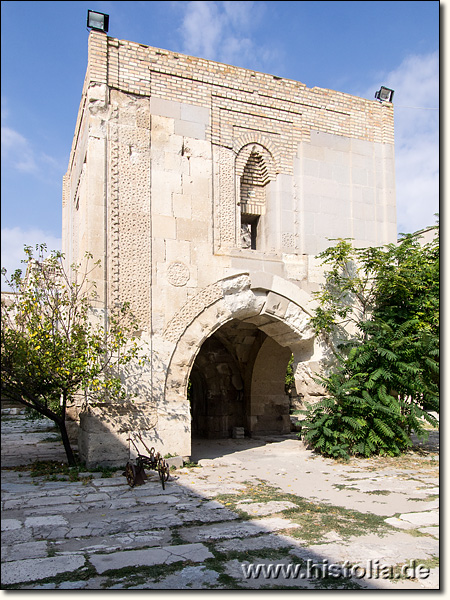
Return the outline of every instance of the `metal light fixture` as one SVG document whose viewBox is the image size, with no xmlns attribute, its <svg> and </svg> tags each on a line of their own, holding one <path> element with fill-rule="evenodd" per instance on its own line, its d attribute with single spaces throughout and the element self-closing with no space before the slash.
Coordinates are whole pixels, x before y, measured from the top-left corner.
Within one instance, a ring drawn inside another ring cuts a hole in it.
<svg viewBox="0 0 450 600">
<path fill-rule="evenodd" d="M 94 11 L 88 10 L 87 19 L 87 27 L 94 30 L 104 32 L 104 33 L 108 32 L 109 22 L 109 15 L 102 13 Z"/>
<path fill-rule="evenodd" d="M 391 102 L 392 104 L 394 94 L 394 90 L 388 88 L 383 86 L 382 85 L 379 91 L 375 92 L 375 98 L 379 100 L 381 102 L 385 101 L 386 102 Z"/>
</svg>

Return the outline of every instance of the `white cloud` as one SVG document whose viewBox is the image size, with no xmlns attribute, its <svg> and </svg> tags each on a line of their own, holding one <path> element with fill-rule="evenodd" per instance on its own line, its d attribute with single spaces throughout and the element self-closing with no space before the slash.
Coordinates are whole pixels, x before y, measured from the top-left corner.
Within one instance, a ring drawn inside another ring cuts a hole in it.
<svg viewBox="0 0 450 600">
<path fill-rule="evenodd" d="M 185 12 L 180 30 L 183 41 L 183 51 L 188 54 L 202 57 L 230 64 L 255 68 L 259 65 L 266 69 L 274 53 L 267 48 L 255 45 L 250 36 L 252 29 L 257 23 L 264 8 L 263 3 L 253 2 L 233 2 L 193 1 L 185 3 Z"/>
<path fill-rule="evenodd" d="M 25 266 L 21 261 L 26 258 L 24 251 L 24 246 L 30 246 L 34 249 L 37 244 L 46 244 L 48 251 L 61 250 L 61 239 L 38 228 L 23 229 L 18 226 L 13 228 L 2 228 L 1 233 L 1 267 L 6 268 L 8 277 L 17 269 L 25 270 Z M 8 289 L 2 276 L 2 278 L 2 290 Z"/>
<path fill-rule="evenodd" d="M 395 90 L 394 99 L 394 120 L 395 134 L 397 213 L 398 231 L 403 233 L 415 231 L 427 226 L 435 224 L 436 220 L 434 214 L 439 212 L 439 111 L 435 109 L 439 108 L 439 54 L 435 52 L 431 54 L 408 56 L 398 68 L 389 73 L 382 74 L 373 90 L 378 88 L 380 83 Z"/>
<path fill-rule="evenodd" d="M 186 13 L 183 20 L 182 31 L 184 46 L 187 53 L 194 55 L 201 55 L 211 57 L 216 57 L 224 23 L 224 19 L 220 15 L 216 2 L 209 2 L 197 1 L 187 3 Z"/>
<path fill-rule="evenodd" d="M 3 126 L 1 128 L 1 144 L 2 160 L 6 161 L 15 168 L 24 172 L 33 172 L 37 170 L 37 167 L 34 155 L 29 141 L 22 135 L 9 127 Z"/>
<path fill-rule="evenodd" d="M 33 136 L 33 131 L 29 131 L 27 137 L 15 128 L 10 126 L 8 122 L 14 111 L 10 111 L 10 103 L 7 97 L 2 97 L 1 102 L 1 116 L 2 120 L 1 131 L 1 154 L 2 166 L 11 170 L 32 175 L 43 181 L 54 181 L 55 173 L 59 178 L 61 173 L 63 173 L 66 167 L 65 157 L 60 157 L 56 158 L 44 152 L 41 138 L 36 142 Z"/>
</svg>

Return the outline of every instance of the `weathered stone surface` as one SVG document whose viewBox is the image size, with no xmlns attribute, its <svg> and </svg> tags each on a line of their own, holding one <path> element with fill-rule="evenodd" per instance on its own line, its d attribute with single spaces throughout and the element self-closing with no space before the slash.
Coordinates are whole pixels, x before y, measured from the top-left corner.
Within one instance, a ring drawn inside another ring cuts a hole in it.
<svg viewBox="0 0 450 600">
<path fill-rule="evenodd" d="M 439 527 L 435 526 L 432 526 L 428 527 L 421 527 L 417 530 L 422 533 L 431 535 L 439 539 Z"/>
<path fill-rule="evenodd" d="M 238 551 L 245 551 L 265 549 L 277 549 L 295 546 L 295 543 L 292 538 L 287 538 L 281 535 L 271 534 L 264 534 L 256 537 L 240 538 L 235 538 L 222 541 L 216 544 L 216 549 L 221 552 Z"/>
<path fill-rule="evenodd" d="M 243 563 L 237 560 L 231 560 L 225 566 L 227 574 L 239 581 L 239 584 L 250 589 L 257 589 L 262 587 L 269 588 L 272 586 L 283 586 L 304 589 L 314 589 L 315 585 L 315 581 L 309 580 L 304 577 L 288 577 L 284 576 L 282 571 L 277 577 L 271 576 L 266 576 L 266 571 L 259 571 L 259 576 L 252 576 L 248 562 Z M 270 560 L 256 557 L 254 564 L 267 566 L 269 570 L 275 562 Z M 288 559 L 275 561 L 277 565 L 287 565 L 292 564 Z"/>
<path fill-rule="evenodd" d="M 19 560 L 2 564 L 1 573 L 2 584 L 6 585 L 37 580 L 55 576 L 62 573 L 73 571 L 81 567 L 85 564 L 85 558 L 80 555 L 73 555 L 69 556 L 65 556 L 46 558 L 41 558 L 26 560 Z"/>
<path fill-rule="evenodd" d="M 48 545 L 46 541 L 32 541 L 25 543 L 19 543 L 12 545 L 2 545 L 1 554 L 2 552 L 2 561 L 15 561 L 27 559 L 47 557 Z"/>
<path fill-rule="evenodd" d="M 1 522 L 1 530 L 4 531 L 9 531 L 17 529 L 21 529 L 22 525 L 21 521 L 17 519 L 3 519 Z"/>
<path fill-rule="evenodd" d="M 263 516 L 268 515 L 286 510 L 290 508 L 297 508 L 297 505 L 295 503 L 287 501 L 268 501 L 270 502 L 256 503 L 237 503 L 237 507 L 250 515 Z"/>
<path fill-rule="evenodd" d="M 170 546 L 140 550 L 134 550 L 105 554 L 91 556 L 90 561 L 93 565 L 99 574 L 112 570 L 120 569 L 126 567 L 151 566 L 159 564 L 169 564 L 175 562 L 189 560 L 193 562 L 202 562 L 208 558 L 214 557 L 203 544 L 186 544 L 188 545 Z"/>
<path fill-rule="evenodd" d="M 268 518 L 236 523 L 222 523 L 202 527 L 188 528 L 184 529 L 182 533 L 182 538 L 188 541 L 203 541 L 214 540 L 256 535 L 273 531 L 298 527 L 298 525 L 291 522 L 291 521 L 280 518 Z"/>
<path fill-rule="evenodd" d="M 174 456 L 176 457 L 171 457 L 165 459 L 169 467 L 175 467 L 176 469 L 181 468 L 183 467 L 184 461 L 183 457 L 179 456 Z"/>
<path fill-rule="evenodd" d="M 120 471 L 112 478 L 73 482 L 49 481 L 42 477 L 30 477 L 29 472 L 2 470 L 2 586 L 41 590 L 68 589 L 235 589 L 233 585 L 254 588 L 283 584 L 294 587 L 315 587 L 319 584 L 313 577 L 300 584 L 293 579 L 244 578 L 240 561 L 229 561 L 227 553 L 250 552 L 254 563 L 294 564 L 309 560 L 316 562 L 326 556 L 328 563 L 348 561 L 352 564 L 365 566 L 368 559 L 391 565 L 403 565 L 412 560 L 429 564 L 439 553 L 438 527 L 420 526 L 418 522 L 438 513 L 438 502 L 427 502 L 427 493 L 417 498 L 412 492 L 423 484 L 430 491 L 438 482 L 437 460 L 431 461 L 417 453 L 415 469 L 398 469 L 397 461 L 353 460 L 349 465 L 316 456 L 297 440 L 277 435 L 259 439 L 199 441 L 193 447 L 205 458 L 202 468 L 182 468 L 170 479 L 163 493 L 157 474 L 141 487 L 130 489 Z M 309 523 L 302 539 L 303 524 L 291 532 L 293 523 L 286 518 L 262 518 L 242 520 L 231 509 L 237 503 L 240 508 L 274 511 L 286 507 L 286 493 L 314 506 L 313 512 L 303 511 L 299 523 L 306 517 L 315 518 L 316 509 L 335 511 L 335 506 L 380 515 L 389 520 L 399 513 L 403 518 L 396 521 L 409 528 L 398 532 L 366 532 L 348 539 L 340 532 L 341 518 L 320 535 L 320 543 L 311 544 Z M 368 589 L 438 589 L 438 569 L 432 569 L 428 577 L 415 580 L 354 580 Z M 166 563 L 172 564 L 175 572 L 160 579 L 143 581 L 140 566 L 160 565 L 162 572 Z M 8 421 L 2 423 L 2 453 L 8 453 L 8 433 L 15 427 Z M 387 495 L 369 494 L 397 481 L 403 482 L 397 491 Z M 97 575 L 84 579 L 87 572 L 73 573 L 80 567 L 91 567 L 98 565 Z M 26 451 L 34 456 L 47 442 L 37 440 Z M 260 484 L 272 493 L 267 503 L 260 501 Z M 206 568 L 202 563 L 209 558 L 215 558 L 218 568 Z M 254 557 L 259 549 L 263 557 L 271 550 L 271 560 Z M 362 489 L 349 489 L 356 481 L 364 484 Z M 235 579 L 229 580 L 219 577 L 223 571 Z M 412 535 L 409 529 L 419 530 L 423 536 Z M 38 583 L 49 576 L 50 583 Z M 46 498 L 54 501 L 46 506 Z M 121 572 L 122 566 L 131 568 Z"/>
<path fill-rule="evenodd" d="M 414 524 L 408 521 L 400 519 L 397 517 L 392 517 L 385 519 L 385 522 L 397 528 L 406 530 L 415 528 Z"/>
<path fill-rule="evenodd" d="M 283 80 L 237 68 L 119 40 L 90 31 L 86 86 L 82 93 L 76 131 L 63 188 L 63 251 L 69 264 L 79 262 L 87 251 L 105 263 L 92 274 L 99 298 L 99 311 L 128 301 L 140 324 L 142 345 L 152 362 L 130 365 L 121 373 L 130 396 L 136 394 L 139 404 L 109 405 L 80 413 L 79 452 L 87 465 L 124 465 L 133 452 L 128 441 L 130 434 L 142 432 L 158 452 L 191 456 L 191 428 L 209 438 L 231 437 L 233 428 L 244 428 L 245 435 L 289 432 L 289 405 L 285 394 L 266 384 L 264 398 L 252 393 L 259 374 L 284 361 L 283 369 L 276 368 L 271 379 L 283 388 L 287 362 L 283 350 L 293 354 L 297 389 L 307 400 L 322 393 L 313 380 L 324 354 L 308 323 L 317 305 L 311 296 L 323 274 L 315 256 L 329 245 L 329 238 L 352 237 L 359 247 L 396 242 L 393 114 L 392 105 Z M 229 372 L 207 373 L 199 363 L 206 339 L 219 340 L 227 350 Z M 265 335 L 278 345 L 271 362 L 262 350 Z M 192 371 L 192 423 L 187 390 Z M 234 334 L 251 323 L 255 326 L 248 335 Z M 202 407 L 202 398 L 208 398 L 208 411 Z"/>
<path fill-rule="evenodd" d="M 151 583 L 151 589 L 162 589 L 166 590 L 187 589 L 210 589 L 216 587 L 216 585 L 220 574 L 204 567 L 196 566 L 189 566 L 172 575 L 169 576 L 156 583 Z M 142 586 L 141 589 L 148 589 L 148 583 L 147 586 Z M 131 588 L 135 590 L 140 588 Z"/>
<path fill-rule="evenodd" d="M 50 527 L 63 525 L 67 525 L 68 522 L 67 519 L 60 515 L 54 515 L 50 516 L 29 517 L 25 520 L 24 527 L 43 527 L 50 526 Z"/>
<path fill-rule="evenodd" d="M 405 514 L 401 514 L 399 518 L 402 520 L 412 524 L 415 526 L 422 526 L 439 525 L 439 513 L 435 511 L 428 511 L 426 512 L 411 513 Z"/>
<path fill-rule="evenodd" d="M 405 563 L 412 558 L 423 560 L 439 555 L 439 544 L 438 540 L 428 537 L 415 538 L 414 545 L 410 535 L 406 532 L 396 532 L 382 537 L 371 534 L 358 537 L 352 537 L 348 540 L 335 543 L 309 545 L 307 550 L 321 556 L 326 556 L 330 562 L 338 563 L 348 560 L 352 563 L 362 564 L 368 560 L 378 560 L 382 564 L 391 564 Z M 293 550 L 293 554 L 297 554 L 297 550 Z"/>
</svg>

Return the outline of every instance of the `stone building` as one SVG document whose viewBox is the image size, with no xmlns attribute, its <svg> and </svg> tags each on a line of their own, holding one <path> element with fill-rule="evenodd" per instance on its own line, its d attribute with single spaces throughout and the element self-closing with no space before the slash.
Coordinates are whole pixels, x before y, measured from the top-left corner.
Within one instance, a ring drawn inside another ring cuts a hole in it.
<svg viewBox="0 0 450 600">
<path fill-rule="evenodd" d="M 311 377 L 318 369 L 323 353 L 308 324 L 315 305 L 311 293 L 319 288 L 321 273 L 316 255 L 330 245 L 329 238 L 352 237 L 358 246 L 379 245 L 396 241 L 393 104 L 371 101 L 327 89 L 309 88 L 299 82 L 121 40 L 91 30 L 87 70 L 68 169 L 63 182 L 63 250 L 69 262 L 79 261 L 87 250 L 102 262 L 95 275 L 100 307 L 104 309 L 128 300 L 142 325 L 142 337 L 152 361 L 124 375 L 131 390 L 139 392 L 134 403 L 87 408 L 80 415 L 79 449 L 87 463 L 123 462 L 129 457 L 129 435 L 138 432 L 160 452 L 190 456 L 191 436 L 228 437 L 238 427 L 251 436 L 289 432 L 289 403 L 284 384 L 287 363 L 293 354 L 297 392 L 306 399 L 317 392 Z"/>
</svg>

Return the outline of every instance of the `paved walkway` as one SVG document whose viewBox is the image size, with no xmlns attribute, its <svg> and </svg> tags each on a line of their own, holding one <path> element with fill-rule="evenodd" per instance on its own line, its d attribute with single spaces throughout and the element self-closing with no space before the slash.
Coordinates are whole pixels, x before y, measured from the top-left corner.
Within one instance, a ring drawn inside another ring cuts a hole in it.
<svg viewBox="0 0 450 600">
<path fill-rule="evenodd" d="M 130 489 L 120 471 L 105 479 L 98 473 L 81 474 L 79 482 L 31 476 L 30 471 L 5 468 L 30 463 L 39 458 L 65 461 L 61 445 L 47 420 L 29 421 L 22 414 L 2 416 L 2 589 L 235 589 L 273 588 L 316 589 L 438 589 L 438 435 L 434 432 L 428 447 L 399 459 L 354 460 L 344 465 L 314 455 L 293 436 L 260 440 L 197 441 L 193 446 L 193 458 L 200 466 L 175 470 L 163 491 L 155 473 L 151 473 L 145 485 Z"/>
</svg>

